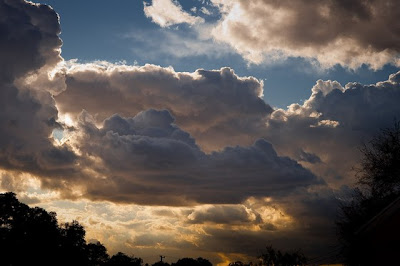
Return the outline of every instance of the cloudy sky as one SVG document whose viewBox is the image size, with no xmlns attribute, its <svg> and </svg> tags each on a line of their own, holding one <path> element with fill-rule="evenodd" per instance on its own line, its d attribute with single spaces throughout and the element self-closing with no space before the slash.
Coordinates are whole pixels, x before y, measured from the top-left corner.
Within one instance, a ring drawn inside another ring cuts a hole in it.
<svg viewBox="0 0 400 266">
<path fill-rule="evenodd" d="M 339 203 L 346 199 L 355 182 L 353 168 L 360 160 L 358 147 L 382 128 L 390 126 L 400 113 L 400 8 L 397 0 L 312 0 L 151 0 L 121 0 L 112 2 L 103 0 L 38 0 L 33 3 L 22 0 L 0 0 L 0 190 L 16 192 L 23 202 L 57 212 L 60 221 L 78 220 L 87 228 L 87 241 L 100 240 L 111 254 L 120 251 L 142 257 L 146 262 L 153 263 L 162 253 L 169 262 L 184 257 L 206 257 L 216 264 L 237 260 L 252 261 L 267 244 L 286 250 L 301 248 L 310 258 L 325 256 L 337 248 L 334 223 Z"/>
</svg>

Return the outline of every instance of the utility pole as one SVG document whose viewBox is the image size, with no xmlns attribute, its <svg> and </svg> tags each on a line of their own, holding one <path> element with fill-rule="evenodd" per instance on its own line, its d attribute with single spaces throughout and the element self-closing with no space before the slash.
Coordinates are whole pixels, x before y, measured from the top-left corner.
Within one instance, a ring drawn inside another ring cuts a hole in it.
<svg viewBox="0 0 400 266">
<path fill-rule="evenodd" d="M 162 263 L 163 262 L 163 258 L 165 258 L 165 256 L 161 255 L 160 256 L 160 262 Z"/>
</svg>

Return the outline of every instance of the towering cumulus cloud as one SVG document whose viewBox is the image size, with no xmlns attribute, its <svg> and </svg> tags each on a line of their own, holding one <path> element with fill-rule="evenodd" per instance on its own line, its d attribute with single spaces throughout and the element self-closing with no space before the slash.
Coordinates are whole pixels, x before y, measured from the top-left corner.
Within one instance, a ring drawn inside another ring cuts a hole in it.
<svg viewBox="0 0 400 266">
<path fill-rule="evenodd" d="M 379 68 L 388 63 L 399 64 L 400 40 L 399 22 L 397 18 L 400 14 L 397 0 L 356 0 L 352 1 L 332 0 L 315 1 L 301 0 L 290 1 L 258 0 L 213 0 L 213 3 L 219 7 L 223 16 L 213 32 L 215 39 L 231 44 L 239 53 L 252 62 L 259 63 L 265 60 L 269 61 L 278 58 L 289 56 L 311 58 L 315 58 L 324 66 L 329 67 L 338 63 L 355 69 L 364 63 L 374 68 Z"/>
<path fill-rule="evenodd" d="M 0 3 L 0 122 L 0 159 L 2 168 L 14 170 L 24 170 L 40 174 L 50 175 L 52 171 L 66 170 L 75 160 L 75 155 L 66 147 L 54 147 L 49 139 L 54 128 L 62 126 L 57 123 L 58 112 L 54 100 L 48 91 L 40 87 L 31 86 L 28 84 L 42 75 L 61 61 L 60 53 L 61 41 L 58 36 L 60 29 L 57 14 L 49 7 L 45 5 L 36 5 L 20 0 L 7 1 L 3 0 Z"/>
</svg>

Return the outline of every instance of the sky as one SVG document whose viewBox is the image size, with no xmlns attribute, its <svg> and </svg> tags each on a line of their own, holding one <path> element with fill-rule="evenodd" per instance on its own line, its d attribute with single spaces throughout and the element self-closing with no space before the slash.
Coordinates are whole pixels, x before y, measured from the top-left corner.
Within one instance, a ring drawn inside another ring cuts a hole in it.
<svg viewBox="0 0 400 266">
<path fill-rule="evenodd" d="M 146 262 L 154 263 L 162 253 L 171 262 L 183 257 L 206 257 L 216 265 L 225 265 L 232 260 L 253 261 L 268 244 L 286 250 L 300 249 L 311 258 L 326 257 L 338 248 L 334 225 L 339 204 L 347 200 L 356 180 L 354 169 L 360 160 L 359 146 L 383 128 L 391 126 L 400 113 L 400 9 L 396 0 L 309 1 L 237 0 L 154 0 L 150 1 L 124 0 L 113 1 L 95 0 L 39 0 L 32 2 L 21 0 L 0 0 L 0 191 L 15 191 L 22 202 L 57 212 L 59 221 L 78 220 L 86 227 L 88 241 L 100 240 L 111 254 L 120 251 L 142 257 Z"/>
</svg>

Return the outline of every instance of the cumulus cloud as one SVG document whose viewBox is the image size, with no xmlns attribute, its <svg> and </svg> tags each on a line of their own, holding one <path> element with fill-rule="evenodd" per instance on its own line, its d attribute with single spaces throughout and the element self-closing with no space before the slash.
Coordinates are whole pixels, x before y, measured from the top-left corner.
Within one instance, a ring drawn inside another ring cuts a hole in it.
<svg viewBox="0 0 400 266">
<path fill-rule="evenodd" d="M 379 128 L 389 126 L 399 111 L 396 102 L 399 96 L 398 73 L 390 76 L 389 80 L 372 85 L 364 85 L 352 83 L 343 86 L 336 81 L 326 81 L 318 80 L 312 89 L 310 98 L 302 104 L 293 104 L 286 109 L 273 109 L 260 98 L 263 92 L 263 82 L 251 77 L 239 77 L 229 67 L 211 71 L 199 70 L 192 73 L 177 72 L 170 68 L 148 65 L 142 67 L 95 63 L 91 64 L 82 64 L 72 63 L 65 71 L 67 89 L 56 97 L 57 105 L 61 113 L 70 113 L 75 118 L 83 108 L 93 115 L 98 126 L 104 119 L 117 112 L 127 118 L 147 108 L 167 109 L 175 119 L 174 123 L 193 137 L 203 152 L 209 153 L 222 149 L 227 146 L 242 145 L 251 145 L 259 138 L 263 138 L 272 143 L 279 154 L 294 158 L 330 183 L 338 185 L 353 183 L 354 173 L 350 170 L 358 163 L 359 153 L 357 147 L 375 133 Z"/>
<path fill-rule="evenodd" d="M 191 15 L 183 10 L 178 1 L 174 0 L 152 0 L 151 4 L 144 2 L 144 12 L 147 17 L 151 18 L 153 22 L 163 27 L 168 27 L 172 25 L 184 23 L 192 25 L 196 23 L 200 23 L 205 21 L 200 17 L 196 17 Z"/>
<path fill-rule="evenodd" d="M 256 133 L 262 126 L 264 120 L 272 112 L 272 108 L 261 99 L 263 92 L 263 82 L 252 77 L 238 77 L 231 68 L 222 68 L 218 70 L 207 70 L 199 69 L 192 73 L 174 71 L 172 68 L 164 68 L 153 65 L 146 65 L 141 67 L 109 64 L 73 64 L 66 72 L 66 85 L 67 89 L 56 97 L 57 105 L 61 113 L 69 113 L 75 116 L 84 109 L 93 115 L 99 122 L 115 113 L 119 113 L 123 116 L 132 116 L 141 111 L 149 108 L 162 109 L 168 109 L 175 118 L 177 125 L 192 135 L 204 150 L 209 151 L 231 145 L 251 145 L 262 133 Z"/>
<path fill-rule="evenodd" d="M 399 64 L 400 38 L 399 23 L 397 19 L 399 13 L 396 0 L 388 1 L 343 1 L 339 0 L 331 1 L 309 1 L 301 0 L 293 1 L 253 0 L 249 1 L 245 0 L 215 0 L 211 1 L 220 9 L 223 17 L 213 31 L 214 38 L 219 41 L 229 43 L 250 62 L 257 63 L 272 61 L 290 56 L 317 59 L 322 66 L 329 67 L 339 64 L 353 68 L 366 64 L 375 70 L 387 63 Z"/>
</svg>

